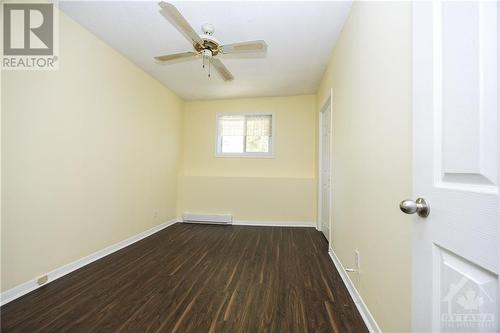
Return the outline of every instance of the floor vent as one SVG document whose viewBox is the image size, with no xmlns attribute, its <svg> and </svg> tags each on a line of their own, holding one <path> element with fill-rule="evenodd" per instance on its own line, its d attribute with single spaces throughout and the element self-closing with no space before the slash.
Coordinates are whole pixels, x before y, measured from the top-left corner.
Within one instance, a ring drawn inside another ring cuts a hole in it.
<svg viewBox="0 0 500 333">
<path fill-rule="evenodd" d="M 190 213 L 184 213 L 183 218 L 183 222 L 188 223 L 214 224 L 217 224 L 228 225 L 232 224 L 232 215 L 227 214 L 221 215 L 194 214 Z"/>
</svg>

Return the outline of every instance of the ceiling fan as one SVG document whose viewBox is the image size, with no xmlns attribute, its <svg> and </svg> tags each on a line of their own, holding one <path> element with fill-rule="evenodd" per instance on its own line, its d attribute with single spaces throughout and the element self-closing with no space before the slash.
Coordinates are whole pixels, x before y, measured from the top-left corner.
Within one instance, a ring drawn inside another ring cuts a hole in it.
<svg viewBox="0 0 500 333">
<path fill-rule="evenodd" d="M 210 66 L 211 64 L 225 81 L 230 81 L 234 79 L 233 75 L 217 57 L 220 54 L 257 53 L 265 53 L 267 49 L 267 44 L 262 40 L 249 41 L 222 45 L 218 40 L 213 37 L 214 29 L 213 25 L 209 24 L 204 24 L 201 26 L 203 34 L 199 36 L 192 27 L 180 13 L 174 5 L 163 1 L 159 3 L 160 8 L 159 12 L 180 32 L 191 42 L 195 51 L 191 51 L 154 57 L 154 59 L 160 63 L 165 63 L 174 60 L 191 60 L 202 56 L 202 63 L 204 68 L 207 63 L 209 71 L 208 75 L 210 78 Z"/>
</svg>

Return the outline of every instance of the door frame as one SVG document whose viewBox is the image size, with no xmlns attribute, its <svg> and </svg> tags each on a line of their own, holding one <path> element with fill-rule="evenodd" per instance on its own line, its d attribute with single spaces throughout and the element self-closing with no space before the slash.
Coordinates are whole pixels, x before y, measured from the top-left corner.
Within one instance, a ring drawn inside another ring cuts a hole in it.
<svg viewBox="0 0 500 333">
<path fill-rule="evenodd" d="M 322 128 L 323 122 L 323 112 L 328 108 L 330 108 L 330 161 L 329 165 L 330 173 L 330 179 L 332 179 L 333 169 L 332 139 L 333 127 L 333 89 L 330 89 L 330 93 L 323 102 L 319 110 L 318 145 L 318 163 L 317 170 L 318 174 L 317 203 L 317 230 L 322 231 L 321 219 L 323 207 L 322 206 L 322 163 L 323 159 L 322 146 L 322 136 L 323 132 Z M 330 234 L 332 229 L 332 207 L 333 197 L 332 182 L 330 182 L 330 187 L 329 191 L 330 199 L 328 207 L 330 220 L 329 223 L 329 228 Z M 329 235 L 329 243 L 332 243 L 331 239 L 331 235 Z"/>
</svg>

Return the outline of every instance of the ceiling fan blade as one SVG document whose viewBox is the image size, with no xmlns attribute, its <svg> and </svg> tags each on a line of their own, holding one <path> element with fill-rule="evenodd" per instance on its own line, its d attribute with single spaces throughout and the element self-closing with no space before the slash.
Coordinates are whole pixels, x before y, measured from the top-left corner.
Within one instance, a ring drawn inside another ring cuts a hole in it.
<svg viewBox="0 0 500 333">
<path fill-rule="evenodd" d="M 177 53 L 173 54 L 165 55 L 154 57 L 155 60 L 159 62 L 167 62 L 173 60 L 184 59 L 188 60 L 188 58 L 193 58 L 197 56 L 199 54 L 195 52 L 183 52 L 181 53 Z"/>
<path fill-rule="evenodd" d="M 242 53 L 255 53 L 266 52 L 267 48 L 266 42 L 262 40 L 255 40 L 257 41 L 252 41 L 236 43 L 224 45 L 221 46 L 221 50 L 223 54 Z"/>
<path fill-rule="evenodd" d="M 176 8 L 175 6 L 166 2 L 162 1 L 158 4 L 161 8 L 159 12 L 163 16 L 180 32 L 193 44 L 203 45 L 203 41 L 196 32 L 181 14 Z"/>
<path fill-rule="evenodd" d="M 212 57 L 210 58 L 210 62 L 215 68 L 222 78 L 226 81 L 230 81 L 234 79 L 234 77 L 231 73 L 219 59 Z"/>
</svg>

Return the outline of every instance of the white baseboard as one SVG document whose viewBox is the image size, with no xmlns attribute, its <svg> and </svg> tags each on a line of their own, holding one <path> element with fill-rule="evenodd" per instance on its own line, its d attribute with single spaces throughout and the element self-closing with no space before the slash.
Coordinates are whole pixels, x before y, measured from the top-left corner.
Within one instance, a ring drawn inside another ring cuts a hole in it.
<svg viewBox="0 0 500 333">
<path fill-rule="evenodd" d="M 239 220 L 233 220 L 232 225 L 257 226 L 280 227 L 316 227 L 315 223 L 311 221 L 312 222 L 302 221 L 259 221 Z"/>
<path fill-rule="evenodd" d="M 330 247 L 328 252 L 333 262 L 352 298 L 365 323 L 369 331 L 375 333 L 382 332 L 361 296 L 350 278 L 348 274 L 333 250 Z"/>
<path fill-rule="evenodd" d="M 103 249 L 58 268 L 46 274 L 48 277 L 48 282 L 43 284 L 44 285 L 51 282 L 80 268 L 130 245 L 180 221 L 179 217 L 154 227 Z M 12 288 L 0 294 L 0 305 L 6 304 L 42 286 L 37 284 L 38 277 Z"/>
</svg>

